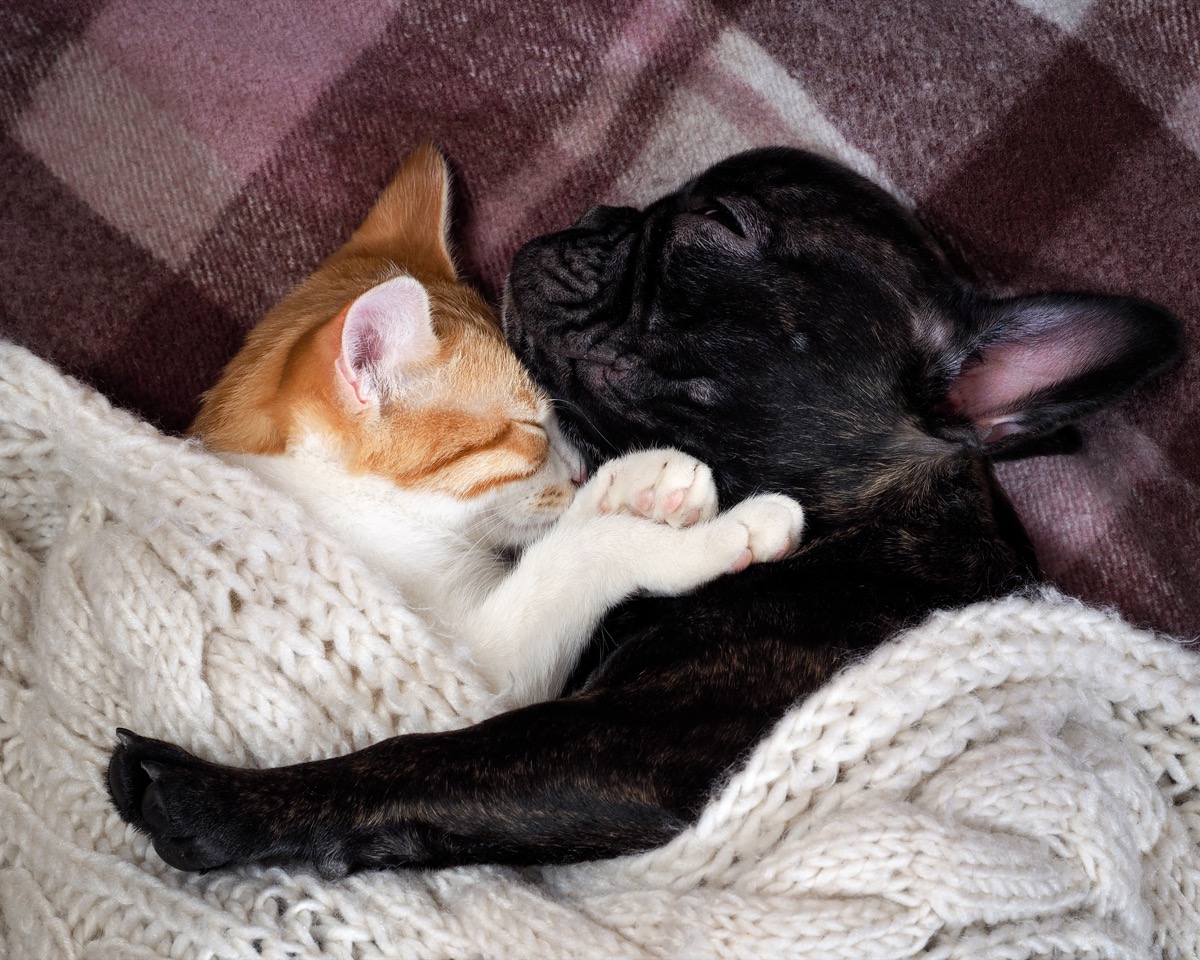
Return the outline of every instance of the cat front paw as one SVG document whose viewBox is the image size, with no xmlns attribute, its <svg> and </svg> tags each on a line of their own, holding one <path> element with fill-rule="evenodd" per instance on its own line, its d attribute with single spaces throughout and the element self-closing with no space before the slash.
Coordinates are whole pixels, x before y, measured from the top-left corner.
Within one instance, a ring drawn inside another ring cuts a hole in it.
<svg viewBox="0 0 1200 960">
<path fill-rule="evenodd" d="M 783 495 L 769 494 L 751 497 L 705 523 L 687 529 L 659 531 L 670 536 L 670 542 L 659 542 L 656 549 L 650 548 L 651 538 L 627 538 L 628 542 L 636 545 L 636 555 L 629 560 L 638 564 L 639 587 L 651 593 L 661 595 L 680 595 L 727 574 L 740 572 L 752 564 L 783 560 L 799 545 L 804 523 L 804 512 L 795 500 Z"/>
<path fill-rule="evenodd" d="M 717 512 L 717 491 L 710 467 L 693 457 L 675 449 L 665 448 L 631 453 L 603 464 L 578 494 L 576 502 L 582 510 L 602 514 L 627 513 L 678 528 L 696 525 L 710 520 Z"/>
<path fill-rule="evenodd" d="M 739 524 L 745 528 L 747 540 L 745 550 L 732 569 L 736 572 L 754 563 L 773 562 L 784 559 L 794 551 L 800 542 L 804 527 L 804 512 L 799 503 L 790 497 L 780 494 L 760 494 L 748 498 L 719 516 L 716 523 Z"/>
</svg>

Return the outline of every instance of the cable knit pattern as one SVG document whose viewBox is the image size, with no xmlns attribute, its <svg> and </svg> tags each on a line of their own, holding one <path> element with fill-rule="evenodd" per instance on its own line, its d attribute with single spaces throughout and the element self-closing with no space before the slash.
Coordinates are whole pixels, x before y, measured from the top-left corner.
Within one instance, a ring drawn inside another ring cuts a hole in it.
<svg viewBox="0 0 1200 960">
<path fill-rule="evenodd" d="M 1193 652 L 1049 591 L 938 614 L 848 669 L 785 717 L 720 790 L 697 823 L 662 849 L 620 860 L 545 870 L 482 868 L 358 875 L 330 884 L 304 868 L 256 867 L 196 876 L 172 871 L 110 809 L 101 781 L 116 725 L 175 740 L 206 756 L 239 764 L 274 764 L 340 753 L 395 733 L 462 726 L 503 708 L 455 652 L 441 645 L 380 581 L 307 523 L 297 507 L 192 444 L 160 435 L 18 347 L 0 344 L 0 820 L 0 957 L 80 958 L 687 957 L 935 958 L 1200 956 L 1200 664 Z"/>
</svg>

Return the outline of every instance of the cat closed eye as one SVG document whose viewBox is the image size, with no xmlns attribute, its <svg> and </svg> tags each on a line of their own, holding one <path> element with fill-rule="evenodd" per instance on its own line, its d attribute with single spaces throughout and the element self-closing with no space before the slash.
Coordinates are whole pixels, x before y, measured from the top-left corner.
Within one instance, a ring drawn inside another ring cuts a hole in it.
<svg viewBox="0 0 1200 960">
<path fill-rule="evenodd" d="M 514 422 L 521 426 L 547 436 L 548 431 L 544 423 L 538 421 L 528 420 L 518 420 Z"/>
</svg>

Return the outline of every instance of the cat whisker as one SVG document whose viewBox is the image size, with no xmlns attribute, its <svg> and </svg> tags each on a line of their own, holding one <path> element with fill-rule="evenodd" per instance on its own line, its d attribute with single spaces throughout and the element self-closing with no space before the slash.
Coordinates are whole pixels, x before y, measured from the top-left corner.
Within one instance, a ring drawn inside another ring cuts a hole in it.
<svg viewBox="0 0 1200 960">
<path fill-rule="evenodd" d="M 460 534 L 462 541 L 472 541 L 476 543 L 489 539 L 495 531 L 511 524 L 502 514 L 490 514 L 472 525 L 469 533 Z"/>
<path fill-rule="evenodd" d="M 569 400 L 558 398 L 552 398 L 551 403 L 553 407 L 569 407 L 577 418 L 585 423 L 592 432 L 597 436 L 611 449 L 615 449 L 614 444 L 585 412 L 579 405 Z"/>
</svg>

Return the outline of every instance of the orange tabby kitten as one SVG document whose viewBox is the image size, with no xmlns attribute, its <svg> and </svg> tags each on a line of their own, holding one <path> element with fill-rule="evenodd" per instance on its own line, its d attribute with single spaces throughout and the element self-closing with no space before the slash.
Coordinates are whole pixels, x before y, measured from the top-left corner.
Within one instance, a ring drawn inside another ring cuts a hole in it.
<svg viewBox="0 0 1200 960">
<path fill-rule="evenodd" d="M 452 642 L 463 643 L 485 678 L 520 704 L 556 694 L 603 613 L 637 590 L 679 594 L 750 562 L 784 556 L 798 539 L 803 515 L 793 500 L 775 496 L 756 497 L 717 517 L 715 488 L 706 466 L 677 451 L 645 451 L 610 462 L 583 486 L 582 460 L 556 432 L 550 403 L 505 345 L 493 313 L 479 294 L 459 281 L 446 241 L 449 187 L 445 163 L 427 144 L 411 154 L 352 238 L 264 318 L 204 401 L 191 431 L 213 449 L 246 466 L 297 500 L 362 558 L 390 578 L 409 605 Z M 524 546 L 518 562 L 507 557 Z"/>
</svg>

